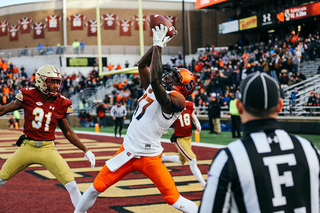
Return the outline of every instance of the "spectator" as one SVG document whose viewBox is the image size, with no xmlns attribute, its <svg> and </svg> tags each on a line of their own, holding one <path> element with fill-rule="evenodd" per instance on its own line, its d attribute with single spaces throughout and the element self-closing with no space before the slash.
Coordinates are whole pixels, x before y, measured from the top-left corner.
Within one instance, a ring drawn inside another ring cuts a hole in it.
<svg viewBox="0 0 320 213">
<path fill-rule="evenodd" d="M 13 76 L 13 77 L 17 78 L 19 74 L 19 70 L 15 64 L 12 70 Z"/>
<path fill-rule="evenodd" d="M 296 82 L 300 82 L 306 80 L 306 77 L 303 73 L 299 72 L 296 74 Z"/>
<path fill-rule="evenodd" d="M 85 112 L 87 112 L 88 106 L 88 104 L 85 98 L 83 99 L 82 100 L 79 105 L 79 109 L 81 112 L 81 110 Z"/>
<path fill-rule="evenodd" d="M 60 43 L 57 43 L 56 50 L 56 54 L 61 54 L 62 53 L 61 48 L 61 47 Z"/>
<path fill-rule="evenodd" d="M 82 40 L 80 44 L 81 55 L 82 54 L 84 53 L 84 49 L 86 45 L 86 43 Z"/>
<path fill-rule="evenodd" d="M 72 44 L 72 47 L 74 51 L 74 54 L 79 54 L 79 51 L 80 43 L 76 38 L 75 40 Z"/>
<path fill-rule="evenodd" d="M 276 71 L 276 76 L 271 76 L 273 77 L 277 80 L 278 77 L 281 70 L 282 60 L 279 54 L 276 54 L 275 60 L 274 63 L 274 67 Z"/>
<path fill-rule="evenodd" d="M 99 119 L 99 124 L 100 128 L 106 127 L 106 119 L 105 115 L 106 111 L 106 107 L 104 103 L 100 102 L 100 104 L 99 102 L 96 108 L 96 112 Z"/>
<path fill-rule="evenodd" d="M 225 106 L 229 107 L 229 104 L 231 100 L 230 95 L 229 97 L 229 93 L 227 90 L 224 94 L 224 95 L 221 100 L 221 106 Z"/>
<path fill-rule="evenodd" d="M 312 116 L 313 114 L 314 109 L 312 109 L 312 106 L 315 106 L 316 102 L 315 92 L 313 90 L 312 92 L 311 90 L 310 95 L 306 104 L 305 104 L 307 107 L 306 111 L 309 111 L 309 115 Z"/>
<path fill-rule="evenodd" d="M 122 68 L 120 64 L 118 64 L 116 68 L 116 70 L 121 70 Z"/>
<path fill-rule="evenodd" d="M 91 115 L 90 116 L 89 112 L 87 112 L 85 113 L 85 117 L 87 124 L 86 122 L 86 127 L 94 127 L 95 125 L 93 121 L 93 119 Z"/>
<path fill-rule="evenodd" d="M 16 124 L 17 122 L 17 127 L 20 127 L 19 122 L 21 116 L 19 110 L 15 110 L 13 113 L 13 117 L 14 117 Z"/>
<path fill-rule="evenodd" d="M 109 71 L 112 71 L 114 67 L 114 65 L 110 63 L 109 63 L 107 67 Z"/>
<path fill-rule="evenodd" d="M 42 43 L 38 43 L 37 48 L 37 50 L 39 55 L 43 55 L 44 54 L 43 49 L 44 47 Z"/>
<path fill-rule="evenodd" d="M 170 60 L 171 60 L 172 64 L 172 68 L 174 66 L 176 66 L 176 61 L 178 59 L 174 56 L 172 56 Z"/>
<path fill-rule="evenodd" d="M 263 55 L 262 58 L 263 61 L 261 65 L 263 69 L 263 72 L 268 73 L 266 74 L 271 75 L 270 72 L 269 66 L 269 62 L 267 58 Z"/>
<path fill-rule="evenodd" d="M 293 70 L 292 69 L 293 73 L 297 74 L 299 71 L 299 67 L 301 60 L 301 52 L 297 50 L 299 49 L 297 47 L 294 52 L 293 59 L 293 68 L 292 66 Z"/>
<path fill-rule="evenodd" d="M 292 93 L 290 99 L 292 100 L 290 102 L 291 106 L 295 106 L 297 98 L 298 99 L 299 98 L 298 89 L 299 88 L 295 87 L 293 92 Z"/>
<path fill-rule="evenodd" d="M 53 54 L 54 50 L 52 46 L 50 46 L 47 48 L 47 52 L 45 52 L 49 55 Z"/>
<path fill-rule="evenodd" d="M 217 95 L 216 93 L 212 93 L 210 99 L 210 101 L 208 106 L 208 110 L 209 124 L 210 131 L 209 133 L 219 134 L 221 133 L 220 118 L 221 111 L 219 101 L 217 101 Z M 210 129 L 210 122 L 212 122 L 211 125 L 212 126 Z"/>
<path fill-rule="evenodd" d="M 125 64 L 125 68 L 129 68 L 129 63 L 126 59 Z"/>
<path fill-rule="evenodd" d="M 28 55 L 28 46 L 25 46 L 21 51 L 21 55 Z"/>
<path fill-rule="evenodd" d="M 86 127 L 87 125 L 86 126 L 86 121 L 85 114 L 83 110 L 80 110 L 80 111 L 77 117 L 79 118 L 79 120 L 81 127 Z"/>
<path fill-rule="evenodd" d="M 320 106 L 320 93 L 317 93 L 316 96 L 315 102 L 315 106 Z"/>
<path fill-rule="evenodd" d="M 235 93 L 231 94 L 231 100 L 229 106 L 229 111 L 231 115 L 231 126 L 232 138 L 241 138 L 240 128 L 241 124 L 241 121 L 239 112 L 236 105 L 237 99 L 236 99 L 234 94 Z M 238 95 L 239 97 L 239 92 L 237 92 Z"/>
<path fill-rule="evenodd" d="M 8 122 L 9 122 L 9 128 L 14 128 L 15 126 L 15 122 L 13 116 L 11 115 Z"/>
<path fill-rule="evenodd" d="M 289 86 L 291 86 L 295 84 L 296 82 L 296 80 L 293 74 L 291 74 L 289 78 L 288 85 Z"/>
</svg>

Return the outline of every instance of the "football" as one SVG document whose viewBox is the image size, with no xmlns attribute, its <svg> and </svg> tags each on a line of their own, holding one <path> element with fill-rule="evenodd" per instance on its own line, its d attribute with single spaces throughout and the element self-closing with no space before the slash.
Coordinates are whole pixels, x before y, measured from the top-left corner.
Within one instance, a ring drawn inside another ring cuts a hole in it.
<svg viewBox="0 0 320 213">
<path fill-rule="evenodd" d="M 168 27 L 167 37 L 168 36 L 172 37 L 176 36 L 177 32 L 170 21 L 163 16 L 161 15 L 155 14 L 153 14 L 149 16 L 149 25 L 152 30 L 153 28 L 154 30 L 155 26 L 159 26 L 161 24 Z"/>
</svg>

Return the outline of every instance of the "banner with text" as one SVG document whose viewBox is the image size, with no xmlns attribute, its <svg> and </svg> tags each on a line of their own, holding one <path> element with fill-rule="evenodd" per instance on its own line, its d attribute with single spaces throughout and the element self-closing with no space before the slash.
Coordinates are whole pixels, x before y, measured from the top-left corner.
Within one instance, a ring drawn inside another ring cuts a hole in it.
<svg viewBox="0 0 320 213">
<path fill-rule="evenodd" d="M 242 30 L 246 30 L 254 28 L 258 27 L 257 26 L 257 16 L 252 16 L 247 18 L 241 19 L 239 21 L 239 25 L 240 31 Z"/>
<path fill-rule="evenodd" d="M 310 4 L 302 6 L 289 8 L 284 10 L 284 12 L 282 12 L 279 14 L 277 14 L 277 17 L 280 22 L 288 21 L 293 20 L 300 19 L 312 16 L 320 15 L 320 2 L 318 2 L 316 3 Z"/>
</svg>

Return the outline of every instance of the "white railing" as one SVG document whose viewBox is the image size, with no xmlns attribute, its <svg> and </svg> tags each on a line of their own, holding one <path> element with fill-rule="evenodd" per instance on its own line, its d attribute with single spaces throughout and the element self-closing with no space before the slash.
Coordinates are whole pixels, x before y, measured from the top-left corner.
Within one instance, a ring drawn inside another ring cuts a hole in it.
<svg viewBox="0 0 320 213">
<path fill-rule="evenodd" d="M 44 47 L 42 50 L 38 51 L 36 47 L 25 48 L 9 49 L 4 49 L 0 50 L 0 57 L 9 58 L 13 57 L 36 56 L 42 55 L 46 56 L 55 55 L 67 54 L 90 55 L 98 55 L 98 47 L 95 45 L 87 45 L 83 50 L 79 49 L 73 49 L 72 46 L 66 46 Z M 140 47 L 131 45 L 123 46 L 118 46 L 114 45 L 114 46 L 108 45 L 110 46 L 102 46 L 101 51 L 103 55 L 121 54 L 126 55 L 140 55 Z M 162 54 L 165 55 L 176 55 L 178 51 L 182 51 L 182 46 L 169 46 L 164 48 Z M 145 46 L 145 52 L 150 46 Z"/>
</svg>

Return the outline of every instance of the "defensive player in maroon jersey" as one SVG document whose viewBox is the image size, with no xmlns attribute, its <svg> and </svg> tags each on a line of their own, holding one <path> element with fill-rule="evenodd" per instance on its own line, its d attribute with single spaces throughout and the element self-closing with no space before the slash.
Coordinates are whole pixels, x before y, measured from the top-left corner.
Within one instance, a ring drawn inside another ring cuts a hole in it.
<svg viewBox="0 0 320 213">
<path fill-rule="evenodd" d="M 195 108 L 194 103 L 190 101 L 186 101 L 186 107 L 178 118 L 173 125 L 174 129 L 174 133 L 171 138 L 171 142 L 173 142 L 178 150 L 179 155 L 173 155 L 167 156 L 163 154 L 162 161 L 170 161 L 178 163 L 183 164 L 187 161 L 189 161 L 190 168 L 192 172 L 196 177 L 204 189 L 207 182 L 203 178 L 201 173 L 197 165 L 196 160 L 196 156 L 192 150 L 191 146 L 192 126 L 191 120 L 193 122 L 199 132 L 201 131 L 201 126 L 199 121 L 194 112 Z"/>
<path fill-rule="evenodd" d="M 0 187 L 16 174 L 33 164 L 39 164 L 47 168 L 65 187 L 69 193 L 73 204 L 76 207 L 80 199 L 81 195 L 68 164 L 66 162 L 57 151 L 55 147 L 55 131 L 58 124 L 66 138 L 74 145 L 84 152 L 90 163 L 92 168 L 95 166 L 95 156 L 79 139 L 70 126 L 67 120 L 67 116 L 73 112 L 72 103 L 70 100 L 60 94 L 62 83 L 62 77 L 59 70 L 55 66 L 49 65 L 45 65 L 38 69 L 35 80 L 36 88 L 22 88 L 16 96 L 16 100 L 6 105 L 0 106 L 0 116 L 15 110 L 24 109 L 24 133 L 17 142 L 17 145 L 20 146 L 13 155 L 9 157 L 0 170 Z"/>
</svg>

